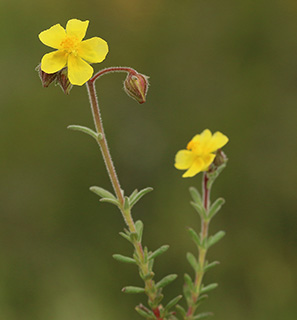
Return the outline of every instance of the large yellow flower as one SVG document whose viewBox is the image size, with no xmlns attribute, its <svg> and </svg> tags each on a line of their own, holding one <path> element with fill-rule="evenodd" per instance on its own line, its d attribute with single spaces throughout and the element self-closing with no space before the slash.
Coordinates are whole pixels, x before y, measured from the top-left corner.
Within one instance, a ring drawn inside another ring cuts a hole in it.
<svg viewBox="0 0 297 320">
<path fill-rule="evenodd" d="M 221 148 L 227 143 L 229 139 L 224 135 L 220 132 L 217 132 L 212 135 L 210 130 L 206 129 L 200 134 L 195 135 L 192 140 L 187 144 L 187 150 L 181 150 L 176 154 L 175 161 L 175 167 L 180 170 L 187 170 L 183 175 L 183 177 L 192 177 L 202 171 L 207 171 L 216 156 L 214 152 Z"/>
<path fill-rule="evenodd" d="M 89 63 L 98 63 L 104 60 L 108 52 L 108 46 L 105 40 L 98 37 L 94 37 L 90 39 L 82 41 L 85 36 L 89 21 L 81 21 L 77 19 L 72 19 L 67 22 L 66 30 L 59 24 L 57 24 L 39 34 L 39 39 L 43 44 L 58 50 L 44 55 L 41 61 L 41 70 L 50 74 L 57 72 L 67 66 L 69 82 L 74 85 L 82 85 L 88 81 L 93 75 L 93 69 Z"/>
</svg>

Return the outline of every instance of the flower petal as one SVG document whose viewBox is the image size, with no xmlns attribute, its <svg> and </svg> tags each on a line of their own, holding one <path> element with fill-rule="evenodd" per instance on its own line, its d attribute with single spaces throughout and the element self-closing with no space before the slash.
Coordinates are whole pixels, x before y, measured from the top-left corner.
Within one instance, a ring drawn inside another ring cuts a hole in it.
<svg viewBox="0 0 297 320">
<path fill-rule="evenodd" d="M 60 70 L 64 67 L 66 66 L 67 60 L 67 55 L 66 53 L 58 50 L 44 55 L 41 61 L 41 70 L 45 72 L 46 73 L 50 73 L 48 74 L 54 73 Z"/>
<path fill-rule="evenodd" d="M 43 31 L 39 34 L 39 38 L 42 43 L 48 46 L 53 48 L 58 49 L 60 48 L 60 44 L 65 37 L 66 35 L 65 29 L 59 24 L 56 24 L 50 28 L 44 31 Z"/>
<path fill-rule="evenodd" d="M 71 84 L 80 86 L 87 82 L 92 76 L 93 74 L 93 68 L 86 62 L 76 55 L 70 54 L 68 58 L 68 77 Z"/>
<path fill-rule="evenodd" d="M 88 26 L 89 22 L 88 20 L 84 21 L 83 21 L 76 19 L 72 19 L 67 22 L 66 29 L 67 35 L 71 35 L 77 37 L 77 38 L 80 42 L 85 36 Z"/>
<path fill-rule="evenodd" d="M 213 152 L 223 147 L 229 141 L 228 137 L 223 134 L 220 132 L 215 132 L 210 141 L 208 145 L 208 148 L 209 152 Z"/>
<path fill-rule="evenodd" d="M 179 151 L 178 151 L 175 157 L 175 168 L 182 170 L 190 168 L 193 163 L 195 159 L 195 155 L 193 152 L 186 150 L 181 150 Z"/>
<path fill-rule="evenodd" d="M 214 160 L 216 156 L 215 154 L 210 154 L 212 153 L 208 154 L 202 157 L 202 159 L 204 164 L 201 170 L 202 171 L 207 171 L 209 167 L 212 163 Z"/>
<path fill-rule="evenodd" d="M 82 41 L 80 44 L 78 51 L 78 55 L 82 58 L 90 63 L 97 63 L 102 62 L 105 58 L 108 52 L 108 46 L 106 41 L 98 37 L 93 37 L 93 38 L 86 40 Z"/>
<path fill-rule="evenodd" d="M 190 168 L 184 173 L 182 177 L 192 177 L 201 172 L 204 166 L 204 163 L 202 159 L 200 158 L 196 158 L 194 162 L 192 164 Z"/>
</svg>

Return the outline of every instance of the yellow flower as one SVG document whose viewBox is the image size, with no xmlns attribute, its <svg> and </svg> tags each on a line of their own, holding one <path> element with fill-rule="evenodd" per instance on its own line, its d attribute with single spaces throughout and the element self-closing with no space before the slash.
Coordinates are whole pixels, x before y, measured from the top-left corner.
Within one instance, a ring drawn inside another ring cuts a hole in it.
<svg viewBox="0 0 297 320">
<path fill-rule="evenodd" d="M 202 171 L 207 171 L 212 162 L 213 162 L 216 155 L 214 152 L 223 147 L 227 143 L 229 139 L 224 135 L 220 132 L 217 132 L 212 135 L 210 130 L 206 129 L 200 134 L 195 135 L 191 141 L 187 144 L 187 150 L 181 150 L 176 154 L 175 161 L 175 167 L 180 170 L 187 170 L 183 175 L 183 177 L 192 177 Z"/>
<path fill-rule="evenodd" d="M 85 36 L 89 21 L 81 21 L 77 19 L 72 19 L 67 22 L 66 30 L 59 24 L 57 24 L 39 34 L 39 38 L 42 43 L 57 50 L 53 52 L 44 55 L 41 61 L 41 70 L 49 74 L 55 73 L 67 66 L 68 70 L 68 77 L 71 84 L 80 86 L 87 82 L 93 76 L 93 69 L 89 63 L 98 63 L 104 60 L 108 52 L 108 46 L 105 40 L 98 37 L 94 37 L 90 39 L 82 41 Z"/>
</svg>

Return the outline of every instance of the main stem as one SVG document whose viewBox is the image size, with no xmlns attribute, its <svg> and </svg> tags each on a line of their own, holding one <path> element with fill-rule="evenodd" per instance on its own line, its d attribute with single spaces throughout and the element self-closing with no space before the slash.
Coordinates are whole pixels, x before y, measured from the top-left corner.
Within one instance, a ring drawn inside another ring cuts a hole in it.
<svg viewBox="0 0 297 320">
<path fill-rule="evenodd" d="M 198 254 L 199 269 L 196 273 L 194 283 L 194 290 L 192 293 L 192 304 L 189 306 L 186 317 L 187 320 L 193 319 L 197 307 L 196 304 L 200 294 L 201 286 L 204 274 L 205 259 L 206 257 L 207 249 L 199 247 L 199 256 Z M 205 209 L 206 213 L 208 213 L 210 201 L 210 190 L 208 187 L 208 179 L 207 172 L 204 172 L 202 183 L 203 195 L 203 205 Z M 208 236 L 209 220 L 204 220 L 206 219 L 201 218 L 201 225 L 200 240 L 202 244 Z"/>
<path fill-rule="evenodd" d="M 103 75 L 112 72 L 119 72 L 137 73 L 134 69 L 123 67 L 115 67 L 111 68 L 107 68 L 100 71 L 87 82 L 87 88 L 91 106 L 92 113 L 96 130 L 96 132 L 101 135 L 97 140 L 101 150 L 108 174 L 120 205 L 120 209 L 124 219 L 129 229 L 129 231 L 135 233 L 136 229 L 131 213 L 130 209 L 124 209 L 124 204 L 125 200 L 113 163 L 105 135 L 98 101 L 95 88 L 95 81 Z M 143 274 L 147 274 L 148 270 L 148 263 L 145 259 L 143 248 L 140 241 L 135 241 L 133 245 L 141 263 L 138 267 L 142 270 Z M 150 279 L 145 281 L 145 285 L 149 300 L 153 302 L 156 297 L 154 280 Z M 159 307 L 157 305 L 153 310 L 157 320 L 162 320 Z"/>
</svg>

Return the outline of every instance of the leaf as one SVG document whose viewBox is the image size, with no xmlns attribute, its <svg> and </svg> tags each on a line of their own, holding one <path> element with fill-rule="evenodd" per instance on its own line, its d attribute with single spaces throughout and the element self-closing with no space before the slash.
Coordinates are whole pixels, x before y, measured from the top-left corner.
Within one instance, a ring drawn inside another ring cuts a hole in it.
<svg viewBox="0 0 297 320">
<path fill-rule="evenodd" d="M 124 199 L 124 203 L 123 207 L 124 211 L 126 211 L 130 210 L 131 206 L 130 208 L 130 202 L 128 197 L 126 195 Z"/>
<path fill-rule="evenodd" d="M 162 246 L 158 249 L 154 251 L 154 252 L 149 255 L 148 259 L 150 260 L 154 259 L 158 256 L 162 254 L 168 250 L 169 246 L 170 245 L 164 245 Z"/>
<path fill-rule="evenodd" d="M 127 286 L 123 288 L 122 291 L 122 292 L 132 294 L 144 293 L 145 291 L 145 289 L 140 287 L 131 286 Z"/>
<path fill-rule="evenodd" d="M 176 308 L 183 318 L 184 317 L 186 316 L 186 312 L 184 308 L 182 306 L 178 305 L 176 305 Z"/>
<path fill-rule="evenodd" d="M 152 191 L 154 189 L 150 187 L 143 189 L 138 192 L 133 198 L 132 201 L 130 198 L 131 203 L 130 204 L 131 209 L 145 194 L 146 194 Z"/>
<path fill-rule="evenodd" d="M 178 295 L 178 296 L 169 301 L 167 305 L 165 307 L 165 311 L 167 311 L 167 312 L 174 306 L 178 303 L 183 296 L 182 295 Z"/>
<path fill-rule="evenodd" d="M 189 288 L 191 292 L 193 289 L 193 282 L 191 278 L 188 274 L 184 274 L 185 285 L 186 284 Z"/>
<path fill-rule="evenodd" d="M 201 247 L 200 237 L 199 236 L 194 229 L 190 228 L 188 228 L 189 233 L 192 239 L 198 247 Z"/>
<path fill-rule="evenodd" d="M 130 242 L 131 242 L 130 235 L 127 234 L 123 232 L 118 233 L 124 238 Z"/>
<path fill-rule="evenodd" d="M 137 233 L 138 237 L 138 241 L 141 242 L 142 238 L 143 230 L 144 225 L 143 227 L 143 222 L 140 220 L 139 220 L 135 222 L 135 226 Z"/>
<path fill-rule="evenodd" d="M 99 196 L 103 198 L 105 198 L 117 200 L 115 196 L 112 193 L 105 189 L 100 187 L 94 186 L 93 186 L 89 188 L 90 190 L 91 191 L 98 195 Z"/>
<path fill-rule="evenodd" d="M 148 309 L 141 305 L 137 306 L 136 305 L 135 309 L 141 316 L 147 319 L 153 319 L 151 320 L 155 319 L 155 317 L 152 311 L 148 310 Z"/>
<path fill-rule="evenodd" d="M 201 288 L 200 293 L 201 294 L 203 294 L 212 290 L 216 288 L 218 285 L 217 283 L 212 283 L 214 284 L 210 284 L 206 286 Z"/>
<path fill-rule="evenodd" d="M 109 198 L 102 198 L 98 201 L 103 202 L 105 202 L 110 203 L 114 205 L 119 206 L 119 204 L 118 200 Z"/>
<path fill-rule="evenodd" d="M 220 240 L 225 236 L 225 232 L 224 231 L 220 231 L 218 232 L 214 235 L 209 237 L 208 241 L 207 242 L 207 248 L 209 248 Z"/>
<path fill-rule="evenodd" d="M 136 188 L 129 197 L 130 201 L 130 203 L 133 201 L 138 192 L 138 191 Z"/>
<path fill-rule="evenodd" d="M 203 319 L 210 316 L 213 316 L 213 313 L 209 312 L 203 312 L 205 313 L 201 313 L 193 317 L 195 318 L 192 319 L 197 320 Z"/>
<path fill-rule="evenodd" d="M 120 254 L 115 254 L 111 256 L 113 257 L 113 258 L 118 261 L 131 264 L 136 264 L 136 261 L 132 258 L 125 256 L 124 256 Z"/>
<path fill-rule="evenodd" d="M 218 198 L 211 206 L 209 210 L 208 217 L 209 220 L 212 219 L 221 208 L 222 206 L 225 202 L 226 201 L 222 198 Z"/>
<path fill-rule="evenodd" d="M 204 272 L 206 272 L 210 269 L 214 267 L 220 263 L 217 261 L 215 261 L 211 263 L 206 263 L 206 265 L 204 267 Z"/>
<path fill-rule="evenodd" d="M 202 205 L 202 198 L 198 190 L 194 187 L 190 187 L 189 190 L 190 193 L 194 202 L 199 204 Z"/>
<path fill-rule="evenodd" d="M 202 219 L 206 220 L 208 219 L 205 209 L 202 205 L 199 204 L 194 202 L 190 202 L 191 204 L 198 213 Z"/>
<path fill-rule="evenodd" d="M 191 265 L 195 272 L 199 270 L 199 265 L 197 261 L 197 260 L 192 253 L 188 252 L 186 256 L 187 259 L 190 265 Z"/>
<path fill-rule="evenodd" d="M 159 288 L 162 288 L 168 285 L 172 282 L 177 278 L 177 275 L 175 274 L 171 274 L 164 277 L 164 278 L 157 283 L 156 282 L 156 286 L 159 290 Z"/>
<path fill-rule="evenodd" d="M 66 128 L 75 131 L 79 131 L 87 134 L 94 138 L 97 141 L 102 139 L 102 135 L 101 133 L 97 133 L 91 129 L 87 127 L 78 125 L 70 125 Z"/>
<path fill-rule="evenodd" d="M 197 307 L 204 301 L 208 298 L 208 295 L 204 294 L 205 295 L 199 295 L 199 297 L 196 302 L 195 304 Z"/>
</svg>

